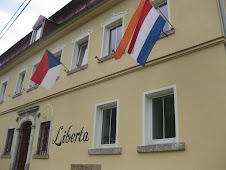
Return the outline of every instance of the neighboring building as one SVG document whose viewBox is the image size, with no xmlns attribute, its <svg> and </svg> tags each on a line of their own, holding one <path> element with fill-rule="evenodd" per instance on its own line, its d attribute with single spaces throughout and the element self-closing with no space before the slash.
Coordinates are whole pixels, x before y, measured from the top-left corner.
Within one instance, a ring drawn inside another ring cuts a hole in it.
<svg viewBox="0 0 226 170">
<path fill-rule="evenodd" d="M 168 36 L 162 34 L 151 52 L 145 67 L 138 65 L 126 52 L 120 60 L 114 60 L 113 55 L 137 7 L 140 0 L 73 0 L 49 18 L 41 16 L 34 23 L 33 31 L 0 56 L 0 151 L 2 152 L 0 160 L 0 170 L 12 169 L 49 170 L 137 170 L 157 169 L 166 170 L 224 170 L 226 165 L 226 135 L 225 131 L 226 113 L 226 64 L 224 26 L 225 22 L 225 8 L 223 0 L 182 0 L 178 1 L 170 0 L 154 0 L 175 28 L 168 24 L 164 27 L 164 31 Z M 58 78 L 50 92 L 30 80 L 38 65 L 46 49 L 53 53 L 69 70 L 62 68 Z"/>
</svg>

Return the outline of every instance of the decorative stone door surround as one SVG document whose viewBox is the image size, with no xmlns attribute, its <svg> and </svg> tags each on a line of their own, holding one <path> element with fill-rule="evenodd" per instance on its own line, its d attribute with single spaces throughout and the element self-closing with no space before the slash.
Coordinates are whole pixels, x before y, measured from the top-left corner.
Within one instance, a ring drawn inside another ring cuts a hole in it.
<svg viewBox="0 0 226 170">
<path fill-rule="evenodd" d="M 31 130 L 29 143 L 27 155 L 25 166 L 24 170 L 29 170 L 30 161 L 32 148 L 34 135 L 35 130 L 35 126 L 37 111 L 39 110 L 39 106 L 35 106 L 24 110 L 18 111 L 19 121 L 19 125 L 17 129 L 16 130 L 16 138 L 14 147 L 13 151 L 12 158 L 9 169 L 12 170 L 15 168 L 16 156 L 18 151 L 19 141 L 21 133 L 22 125 L 25 122 L 30 121 L 31 123 Z"/>
</svg>

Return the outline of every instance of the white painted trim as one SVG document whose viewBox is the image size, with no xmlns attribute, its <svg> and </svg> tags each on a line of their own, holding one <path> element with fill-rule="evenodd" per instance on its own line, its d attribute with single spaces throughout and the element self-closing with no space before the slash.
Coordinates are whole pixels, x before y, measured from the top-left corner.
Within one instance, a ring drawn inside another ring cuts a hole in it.
<svg viewBox="0 0 226 170">
<path fill-rule="evenodd" d="M 71 70 L 76 68 L 76 66 L 74 66 L 77 60 L 78 56 L 77 54 L 79 49 L 79 45 L 87 40 L 88 42 L 87 51 L 88 49 L 87 54 L 86 64 L 85 62 L 86 65 L 88 61 L 89 52 L 90 40 L 90 36 L 93 32 L 93 30 L 88 30 L 86 31 L 82 31 L 81 34 L 76 37 L 72 40 L 72 42 L 74 45 L 74 47 L 72 53 L 71 63 L 70 68 Z"/>
<path fill-rule="evenodd" d="M 168 143 L 179 142 L 179 136 L 178 117 L 178 109 L 177 96 L 177 92 L 176 85 L 171 85 L 173 86 L 169 86 L 161 88 L 148 91 L 143 93 L 143 120 L 142 139 L 142 145 L 144 146 L 149 144 Z M 176 137 L 171 139 L 152 140 L 151 138 L 152 128 L 151 121 L 152 123 L 151 102 L 151 98 L 155 97 L 170 94 L 168 93 L 174 94 L 174 99 L 175 117 L 175 123 Z"/>
<path fill-rule="evenodd" d="M 40 133 L 41 123 L 47 122 L 50 121 L 50 123 L 49 136 L 48 143 L 47 154 L 49 154 L 49 150 L 51 138 L 52 126 L 53 118 L 51 117 L 52 118 L 43 119 L 39 119 L 39 124 L 38 122 L 39 127 L 37 133 L 37 135 L 35 145 L 35 154 L 37 154 L 38 150 L 38 142 L 40 137 Z"/>
<path fill-rule="evenodd" d="M 14 132 L 12 141 L 10 155 L 11 155 L 13 149 L 13 145 L 16 132 L 16 126 L 15 125 L 13 126 L 8 126 L 5 137 L 5 141 L 4 146 L 2 151 L 2 155 L 4 155 L 4 152 L 6 148 L 6 145 L 8 137 L 8 130 L 10 129 L 14 129 Z"/>
<path fill-rule="evenodd" d="M 128 9 L 127 11 L 122 12 L 115 14 L 117 13 L 113 13 L 111 17 L 107 19 L 104 23 L 101 24 L 101 26 L 103 29 L 102 41 L 101 52 L 101 57 L 105 57 L 106 56 L 108 52 L 109 40 L 109 30 L 113 27 L 120 24 L 119 23 L 123 24 L 122 25 L 122 37 L 124 33 L 124 19 L 125 15 L 129 14 L 128 13 Z"/>
<path fill-rule="evenodd" d="M 96 104 L 95 105 L 94 121 L 93 136 L 92 147 L 93 149 L 100 148 L 108 148 L 117 147 L 118 145 L 118 135 L 119 117 L 119 99 L 115 99 L 115 100 L 108 101 Z M 102 119 L 101 121 L 102 115 L 102 110 L 106 108 L 110 108 L 111 107 L 117 107 L 117 111 L 116 112 L 117 116 L 116 125 L 116 139 L 115 144 L 105 145 L 101 145 L 101 137 Z"/>
</svg>

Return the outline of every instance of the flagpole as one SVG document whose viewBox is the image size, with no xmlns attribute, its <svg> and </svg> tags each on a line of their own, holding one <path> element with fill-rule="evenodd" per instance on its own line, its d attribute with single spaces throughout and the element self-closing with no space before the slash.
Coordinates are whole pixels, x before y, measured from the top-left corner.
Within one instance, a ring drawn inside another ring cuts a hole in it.
<svg viewBox="0 0 226 170">
<path fill-rule="evenodd" d="M 67 68 L 61 61 L 61 63 L 66 70 L 66 72 L 69 72 L 69 68 L 68 70 Z"/>
<path fill-rule="evenodd" d="M 156 7 L 156 4 L 151 0 L 151 2 L 156 9 L 158 9 L 158 10 L 169 24 L 170 24 L 172 28 L 174 28 L 172 24 L 171 24 L 167 18 L 161 11 L 157 5 Z"/>
</svg>

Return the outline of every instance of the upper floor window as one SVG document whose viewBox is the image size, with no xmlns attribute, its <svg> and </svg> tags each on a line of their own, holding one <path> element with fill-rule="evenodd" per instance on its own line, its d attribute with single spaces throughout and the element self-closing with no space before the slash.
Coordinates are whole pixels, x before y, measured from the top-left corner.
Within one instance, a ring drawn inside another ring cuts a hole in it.
<svg viewBox="0 0 226 170">
<path fill-rule="evenodd" d="M 17 94 L 22 93 L 24 81 L 26 72 L 26 70 L 21 72 L 20 71 L 18 79 L 15 93 Z"/>
<path fill-rule="evenodd" d="M 5 95 L 8 81 L 4 81 L 1 86 L 0 97 L 0 102 L 4 100 Z"/>
<path fill-rule="evenodd" d="M 123 34 L 124 17 L 127 13 L 127 11 L 116 14 L 112 14 L 114 15 L 108 19 L 101 25 L 103 28 L 103 35 L 102 46 L 101 57 L 105 57 L 110 55 L 114 53 L 116 50 L 122 38 Z"/>
<path fill-rule="evenodd" d="M 162 14 L 160 13 L 161 16 L 163 14 L 164 15 L 163 18 L 165 18 L 165 17 L 170 21 L 169 5 L 170 4 L 166 1 L 168 0 L 151 0 L 155 3 L 152 3 L 157 6 L 160 10 L 162 13 Z M 167 21 L 164 27 L 163 26 L 163 31 L 166 32 L 170 30 L 171 28 L 169 23 Z"/>
<path fill-rule="evenodd" d="M 62 54 L 62 50 L 59 51 L 53 54 L 60 62 L 61 60 Z"/>
<path fill-rule="evenodd" d="M 178 132 L 177 105 L 176 86 L 170 86 L 168 87 L 167 87 L 147 92 L 144 93 L 144 103 L 145 107 L 144 114 L 144 119 L 145 135 L 143 139 L 145 140 L 144 143 L 145 145 L 159 143 L 167 143 L 178 142 Z"/>
<path fill-rule="evenodd" d="M 108 54 L 110 54 L 114 53 L 119 45 L 120 42 L 122 38 L 122 24 L 118 24 L 120 25 L 114 27 L 110 29 L 109 34 L 110 34 L 109 37 L 110 35 L 109 40 L 109 47 Z"/>
<path fill-rule="evenodd" d="M 35 29 L 33 41 L 37 41 L 41 36 L 42 27 L 41 26 L 39 27 L 36 29 Z"/>
<path fill-rule="evenodd" d="M 14 133 L 14 128 L 12 128 L 8 129 L 8 130 L 6 139 L 5 144 L 3 155 L 10 155 L 11 151 L 11 149 Z"/>
<path fill-rule="evenodd" d="M 83 66 L 87 64 L 88 56 L 89 43 L 90 35 L 93 32 L 91 31 L 87 31 L 85 32 L 84 32 L 77 37 L 72 41 L 75 45 L 74 44 L 74 48 L 72 60 L 71 69 L 73 69 Z"/>
<path fill-rule="evenodd" d="M 35 72 L 39 64 L 40 63 L 37 63 L 33 65 L 32 72 L 32 77 Z M 30 81 L 29 89 L 30 88 L 37 86 L 37 83 L 36 83 L 31 80 Z"/>
</svg>

